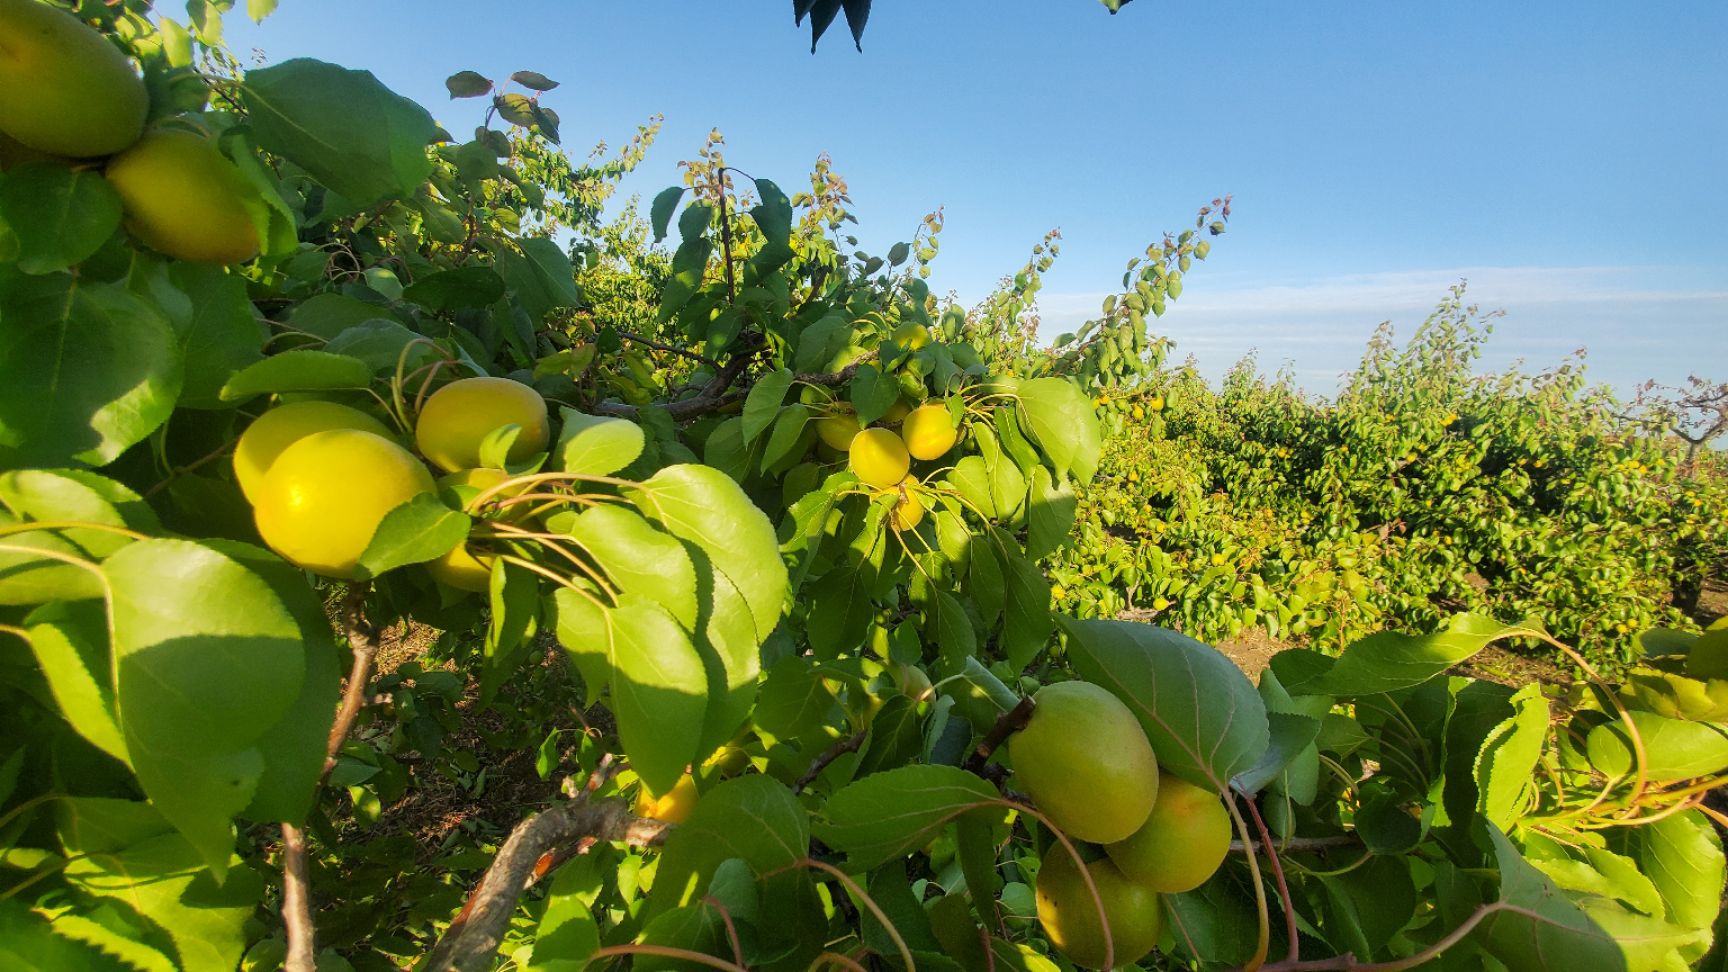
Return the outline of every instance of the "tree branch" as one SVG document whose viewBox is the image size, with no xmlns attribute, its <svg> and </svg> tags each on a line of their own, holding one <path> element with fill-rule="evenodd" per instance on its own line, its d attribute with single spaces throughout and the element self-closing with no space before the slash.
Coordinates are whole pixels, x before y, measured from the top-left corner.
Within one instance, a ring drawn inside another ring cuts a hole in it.
<svg viewBox="0 0 1728 972">
<path fill-rule="evenodd" d="M 1274 842 L 1279 851 L 1285 853 L 1315 851 L 1362 845 L 1360 839 L 1353 833 L 1333 836 L 1304 838 L 1298 837 Z M 1239 854 L 1258 853 L 1264 845 L 1257 842 L 1251 844 L 1240 840 L 1233 840 L 1229 846 L 1229 852 Z"/>
<path fill-rule="evenodd" d="M 607 800 L 596 803 L 571 801 L 538 813 L 517 825 L 470 896 L 469 901 L 429 955 L 422 968 L 428 972 L 473 972 L 492 968 L 493 959 L 519 901 L 541 857 L 561 845 L 584 838 L 642 846 L 658 845 L 673 827 L 667 823 L 633 816 L 621 800 Z"/>
<path fill-rule="evenodd" d="M 996 722 L 965 762 L 963 768 L 972 773 L 981 775 L 991 755 L 1012 733 L 1025 727 L 1033 714 L 1035 705 L 1030 696 L 1023 698 L 1011 709 L 999 716 Z"/>
<path fill-rule="evenodd" d="M 799 777 L 793 788 L 793 793 L 800 793 L 824 771 L 832 763 L 846 753 L 855 752 L 862 747 L 868 735 L 868 728 L 838 741 L 818 756 L 806 772 Z"/>
<path fill-rule="evenodd" d="M 316 937 L 309 896 L 308 863 L 304 832 L 292 824 L 281 823 L 283 849 L 283 896 L 282 911 L 288 946 L 284 967 L 287 972 L 316 972 Z"/>
<path fill-rule="evenodd" d="M 621 338 L 656 350 L 681 356 L 696 361 L 716 370 L 722 367 L 718 362 L 707 356 L 691 350 L 657 341 L 633 333 L 620 331 L 617 335 Z"/>
</svg>

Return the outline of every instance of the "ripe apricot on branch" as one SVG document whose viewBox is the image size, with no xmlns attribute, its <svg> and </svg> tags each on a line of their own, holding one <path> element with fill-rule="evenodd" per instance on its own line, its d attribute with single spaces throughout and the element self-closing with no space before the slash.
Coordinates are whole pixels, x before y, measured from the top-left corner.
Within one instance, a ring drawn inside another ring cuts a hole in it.
<svg viewBox="0 0 1728 972">
<path fill-rule="evenodd" d="M 1025 727 L 1009 738 L 1008 749 L 1018 784 L 1058 828 L 1073 837 L 1098 843 L 1122 841 L 1139 829 L 1151 813 L 1158 794 L 1158 761 L 1141 727 L 1128 707 L 1108 691 L 1091 683 L 1071 681 L 1046 685 L 1034 695 L 1035 708 Z"/>
<path fill-rule="evenodd" d="M 666 794 L 659 796 L 654 795 L 645 784 L 640 787 L 631 810 L 635 815 L 674 824 L 683 824 L 693 811 L 699 795 L 693 775 L 684 773 Z"/>
<path fill-rule="evenodd" d="M 266 543 L 285 559 L 313 572 L 335 577 L 354 577 L 359 560 L 387 512 L 417 495 L 434 491 L 433 479 L 419 460 L 397 444 L 370 432 L 352 429 L 337 429 L 308 435 L 284 450 L 264 475 L 254 507 L 255 524 Z"/>
<path fill-rule="evenodd" d="M 479 377 L 457 380 L 433 393 L 423 405 L 416 423 L 415 436 L 418 451 L 438 467 L 450 472 L 480 466 L 480 447 L 487 436 L 501 427 L 514 424 L 522 428 L 506 454 L 509 462 L 521 461 L 545 449 L 549 440 L 549 422 L 545 400 L 533 388 L 507 378 Z"/>
<path fill-rule="evenodd" d="M 892 525 L 896 531 L 905 531 L 913 529 L 921 522 L 925 514 L 924 504 L 913 488 L 919 485 L 917 478 L 908 475 L 901 482 L 895 491 L 898 495 L 892 514 Z"/>
<path fill-rule="evenodd" d="M 283 451 L 308 435 L 335 429 L 355 429 L 369 432 L 388 439 L 391 433 L 381 422 L 361 411 L 338 403 L 321 401 L 301 401 L 280 405 L 265 412 L 249 425 L 239 438 L 233 457 L 233 466 L 239 486 L 248 500 L 255 503 L 265 474 Z"/>
<path fill-rule="evenodd" d="M 233 164 L 209 140 L 187 131 L 167 130 L 150 133 L 109 162 L 104 174 L 121 199 L 129 232 L 164 255 L 188 261 L 232 264 L 249 260 L 260 252 L 258 231 L 249 206 L 257 194 Z"/>
<path fill-rule="evenodd" d="M 69 157 L 92 157 L 113 154 L 139 140 L 148 110 L 147 89 L 130 61 L 103 36 L 63 10 L 37 0 L 0 0 L 0 86 L 0 130 L 24 145 L 42 152 Z"/>
<path fill-rule="evenodd" d="M 923 405 L 909 413 L 903 421 L 900 434 L 910 455 L 918 460 L 931 460 L 939 458 L 951 450 L 959 437 L 947 405 L 935 402 Z"/>
<path fill-rule="evenodd" d="M 915 351 L 927 347 L 932 341 L 928 330 L 924 325 L 912 322 L 899 325 L 893 332 L 892 337 L 895 343 L 902 348 Z"/>
<path fill-rule="evenodd" d="M 823 416 L 816 421 L 817 434 L 822 441 L 834 449 L 845 452 L 850 449 L 852 439 L 862 430 L 854 412 L 848 409 Z"/>
<path fill-rule="evenodd" d="M 910 457 L 900 437 L 890 430 L 870 427 L 855 435 L 849 445 L 849 468 L 862 482 L 880 489 L 895 487 L 906 477 L 910 464 Z"/>
<path fill-rule="evenodd" d="M 1229 816 L 1217 794 L 1166 773 L 1160 776 L 1157 799 L 1147 822 L 1128 839 L 1105 847 L 1111 859 L 1131 880 L 1160 892 L 1175 893 L 1196 889 L 1215 873 L 1228 853 L 1232 832 Z"/>
<path fill-rule="evenodd" d="M 1045 852 L 1036 881 L 1035 899 L 1039 921 L 1052 945 L 1079 966 L 1102 970 L 1107 960 L 1105 934 L 1098 917 L 1098 903 L 1102 901 L 1113 947 L 1113 967 L 1130 966 L 1152 950 L 1162 932 L 1162 916 L 1158 893 L 1129 879 L 1106 857 L 1085 864 L 1098 893 L 1095 900 L 1071 854 L 1058 843 Z"/>
</svg>

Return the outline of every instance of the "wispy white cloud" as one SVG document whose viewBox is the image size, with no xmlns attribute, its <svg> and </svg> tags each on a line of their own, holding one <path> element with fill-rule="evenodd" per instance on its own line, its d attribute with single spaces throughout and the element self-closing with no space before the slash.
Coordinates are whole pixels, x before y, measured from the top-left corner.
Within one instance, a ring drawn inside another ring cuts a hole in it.
<svg viewBox="0 0 1728 972">
<path fill-rule="evenodd" d="M 1337 376 L 1354 368 L 1367 339 L 1380 322 L 1391 320 L 1398 334 L 1408 335 L 1455 283 L 1468 281 L 1466 300 L 1486 310 L 1505 310 L 1483 364 L 1499 368 L 1521 359 L 1543 368 L 1578 348 L 1587 348 L 1593 378 L 1625 389 L 1648 377 L 1677 382 L 1688 373 L 1728 374 L 1728 291 L 1721 273 L 1701 283 L 1665 269 L 1633 266 L 1589 267 L 1467 267 L 1341 275 L 1309 280 L 1250 283 L 1230 274 L 1194 277 L 1187 292 L 1154 327 L 1177 342 L 1179 354 L 1196 354 L 1205 373 L 1218 375 L 1247 353 L 1257 352 L 1264 367 L 1275 368 L 1287 362 L 1310 391 L 1331 393 Z M 1067 331 L 1098 314 L 1105 293 L 1042 293 L 1039 300 L 1046 337 Z"/>
</svg>

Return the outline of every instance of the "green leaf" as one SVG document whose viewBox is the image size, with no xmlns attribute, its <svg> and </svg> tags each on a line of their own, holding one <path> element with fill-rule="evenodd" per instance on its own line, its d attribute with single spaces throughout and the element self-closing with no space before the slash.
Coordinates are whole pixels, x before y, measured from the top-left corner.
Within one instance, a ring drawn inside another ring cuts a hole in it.
<svg viewBox="0 0 1728 972">
<path fill-rule="evenodd" d="M 345 329 L 325 344 L 322 351 L 357 358 L 366 362 L 376 375 L 393 374 L 398 362 L 402 363 L 407 374 L 438 360 L 438 355 L 423 343 L 424 337 L 392 319 L 376 318 Z"/>
<path fill-rule="evenodd" d="M 868 425 L 884 416 L 899 399 L 900 391 L 898 377 L 883 372 L 873 364 L 866 363 L 859 365 L 849 386 L 849 397 L 860 425 Z"/>
<path fill-rule="evenodd" d="M 290 710 L 304 681 L 306 663 L 299 625 L 268 584 L 247 568 L 209 548 L 184 540 L 155 539 L 135 542 L 108 558 L 101 567 L 109 585 L 117 709 L 134 770 L 146 794 L 218 874 L 225 869 L 233 846 L 231 819 L 248 805 L 264 768 L 264 756 L 255 743 Z"/>
<path fill-rule="evenodd" d="M 1504 835 L 1491 826 L 1486 828 L 1500 876 L 1500 902 L 1517 910 L 1497 911 L 1485 917 L 1472 934 L 1485 950 L 1512 969 L 1551 972 L 1626 972 L 1626 961 L 1611 936 L 1572 903 L 1547 877 L 1526 862 Z"/>
<path fill-rule="evenodd" d="M 685 191 L 684 187 L 674 186 L 663 190 L 656 195 L 651 205 L 650 215 L 656 243 L 666 238 L 671 218 Z"/>
<path fill-rule="evenodd" d="M 492 267 L 472 266 L 452 269 L 419 277 L 403 290 L 402 298 L 435 312 L 485 308 L 503 298 L 505 292 L 505 282 Z"/>
<path fill-rule="evenodd" d="M 135 912 L 166 932 L 178 954 L 178 967 L 186 972 L 232 972 L 246 948 L 246 924 L 263 899 L 264 882 L 257 873 L 225 855 L 222 869 L 200 867 L 201 852 L 179 834 L 165 834 L 119 849 L 73 859 L 62 872 L 67 882 L 78 890 Z"/>
<path fill-rule="evenodd" d="M 558 442 L 553 451 L 558 467 L 564 471 L 594 476 L 611 475 L 628 466 L 641 455 L 646 441 L 644 432 L 639 425 L 621 418 L 590 415 L 568 407 L 560 407 L 562 426 Z"/>
<path fill-rule="evenodd" d="M 794 403 L 782 407 L 762 452 L 761 465 L 764 470 L 770 470 L 789 459 L 802 456 L 807 450 L 798 448 L 805 437 L 806 427 L 811 420 L 810 409 L 805 405 Z"/>
<path fill-rule="evenodd" d="M 449 552 L 467 539 L 472 523 L 470 516 L 446 506 L 432 493 L 424 493 L 416 496 L 389 511 L 380 522 L 368 545 L 359 558 L 359 564 L 370 576 L 375 577 L 400 566 L 433 560 Z"/>
<path fill-rule="evenodd" d="M 782 613 L 788 580 L 786 565 L 780 556 L 774 527 L 764 513 L 752 503 L 736 482 L 718 470 L 692 463 L 665 467 L 648 480 L 626 490 L 644 514 L 675 535 L 700 547 L 709 557 L 716 571 L 725 575 L 743 597 L 753 618 L 758 644 L 774 629 Z"/>
<path fill-rule="evenodd" d="M 1050 608 L 1050 584 L 1038 568 L 1008 545 L 1002 551 L 1007 597 L 1005 602 L 1001 646 L 1007 656 L 1010 667 L 1016 671 L 1028 665 L 1046 645 L 1055 625 Z"/>
<path fill-rule="evenodd" d="M 742 413 L 742 438 L 746 444 L 751 443 L 774 422 L 780 412 L 780 407 L 794 379 L 794 373 L 787 369 L 781 368 L 762 376 L 751 388 L 746 398 Z"/>
<path fill-rule="evenodd" d="M 704 794 L 688 820 L 673 831 L 663 849 L 650 898 L 650 912 L 655 914 L 702 899 L 717 869 L 728 859 L 742 859 L 757 876 L 794 864 L 809 852 L 810 830 L 806 812 L 786 786 L 769 776 L 751 775 L 726 780 Z"/>
<path fill-rule="evenodd" d="M 535 931 L 533 950 L 527 972 L 583 972 L 593 952 L 600 947 L 599 929 L 592 912 L 593 899 L 598 890 L 599 876 L 590 868 L 579 867 L 573 862 L 555 872 L 544 910 Z"/>
<path fill-rule="evenodd" d="M 171 324 L 155 309 L 120 286 L 83 283 L 65 274 L 9 281 L 0 297 L 0 467 L 57 466 L 76 461 L 93 465 L 105 465 L 161 425 L 172 411 L 181 387 L 183 373 Z"/>
<path fill-rule="evenodd" d="M 685 545 L 695 572 L 699 613 L 694 639 L 708 673 L 708 703 L 698 756 L 710 753 L 725 743 L 748 718 L 756 698 L 758 679 L 761 673 L 761 654 L 750 608 L 726 574 L 716 571 L 705 552 L 694 544 Z"/>
<path fill-rule="evenodd" d="M 19 243 L 18 269 L 32 275 L 60 272 L 91 257 L 121 225 L 121 205 L 119 197 L 97 170 L 76 171 L 56 162 L 32 162 L 12 168 L 0 177 L 0 221 L 9 226 Z"/>
<path fill-rule="evenodd" d="M 511 80 L 523 86 L 536 91 L 547 91 L 552 90 L 559 86 L 558 82 L 550 80 L 542 74 L 532 71 L 523 70 L 512 73 Z"/>
<path fill-rule="evenodd" d="M 969 455 L 959 460 L 948 474 L 947 481 L 958 493 L 960 497 L 973 512 L 987 519 L 997 519 L 999 515 L 995 503 L 989 466 L 981 456 Z"/>
<path fill-rule="evenodd" d="M 703 661 L 683 628 L 662 605 L 639 594 L 625 593 L 618 598 L 617 606 L 606 612 L 613 670 L 611 707 L 617 719 L 620 740 L 630 763 L 653 792 L 669 792 L 689 764 L 701 757 L 697 750 L 704 726 L 708 681 Z"/>
<path fill-rule="evenodd" d="M 660 603 L 685 630 L 695 630 L 698 612 L 696 575 L 683 545 L 674 537 L 653 527 L 637 512 L 616 506 L 594 506 L 570 519 L 563 528 L 619 590 Z"/>
<path fill-rule="evenodd" d="M 384 87 L 370 72 L 343 68 L 317 60 L 298 58 L 247 72 L 240 88 L 252 133 L 261 148 L 290 160 L 357 207 L 386 198 L 410 195 L 432 172 L 426 147 L 433 139 L 437 126 L 424 108 Z"/>
<path fill-rule="evenodd" d="M 178 403 L 183 407 L 209 409 L 225 407 L 219 393 L 224 385 L 236 373 L 261 360 L 267 330 L 260 321 L 246 292 L 246 280 L 217 266 L 178 262 L 168 265 L 167 277 L 185 298 L 185 314 L 169 312 L 169 320 L 175 330 L 184 368 L 184 385 Z"/>
<path fill-rule="evenodd" d="M 247 0 L 246 6 L 248 17 L 256 23 L 260 23 L 272 13 L 276 8 L 278 0 Z"/>
<path fill-rule="evenodd" d="M 1049 377 L 1022 382 L 1017 389 L 1022 428 L 1027 431 L 1050 460 L 1058 477 L 1066 476 L 1071 469 L 1076 478 L 1085 482 L 1094 475 L 1102 445 L 1100 426 L 1093 407 L 1079 387 L 1068 379 Z"/>
<path fill-rule="evenodd" d="M 234 374 L 221 389 L 220 398 L 227 402 L 243 401 L 257 395 L 293 391 L 364 389 L 371 383 L 373 368 L 363 359 L 312 349 L 296 349 L 272 355 Z"/>
<path fill-rule="evenodd" d="M 870 722 L 869 738 L 857 767 L 856 775 L 860 778 L 904 765 L 916 758 L 922 749 L 922 728 L 917 703 L 905 695 L 893 695 L 886 700 Z"/>
<path fill-rule="evenodd" d="M 1550 709 L 1539 684 L 1529 684 L 1510 698 L 1516 713 L 1492 730 L 1483 743 L 1474 765 L 1478 796 L 1477 810 L 1493 825 L 1503 830 L 1508 829 L 1526 811 L 1532 779 L 1546 742 Z"/>
<path fill-rule="evenodd" d="M 1229 783 L 1234 790 L 1248 796 L 1253 796 L 1280 777 L 1314 742 L 1320 732 L 1321 720 L 1297 713 L 1270 710 L 1267 714 L 1269 734 L 1269 744 L 1253 767 L 1233 778 Z"/>
<path fill-rule="evenodd" d="M 59 710 L 78 733 L 105 752 L 124 763 L 129 763 L 124 738 L 116 719 L 105 606 L 97 602 L 86 601 L 77 603 L 57 602 L 46 605 L 26 618 L 27 637 Z"/>
<path fill-rule="evenodd" d="M 857 648 L 864 640 L 874 615 L 871 590 L 876 580 L 876 571 L 866 562 L 856 566 L 842 565 L 830 570 L 809 587 L 810 613 L 806 629 L 811 648 L 819 658 L 831 659 Z"/>
<path fill-rule="evenodd" d="M 914 765 L 875 774 L 851 783 L 829 799 L 815 828 L 816 836 L 827 845 L 848 855 L 848 869 L 861 872 L 899 858 L 931 842 L 951 820 L 971 810 L 995 805 L 1002 799 L 990 783 L 955 766 Z"/>
<path fill-rule="evenodd" d="M 1133 711 L 1147 733 L 1162 770 L 1221 791 L 1228 780 L 1253 766 L 1269 744 L 1269 729 L 1264 705 L 1252 684 L 1232 662 L 1215 649 L 1180 633 L 1139 623 L 1101 620 L 1076 620 L 1057 615 L 1057 621 L 1067 638 L 1069 658 L 1079 675 L 1113 692 Z"/>
<path fill-rule="evenodd" d="M 1325 679 L 1321 691 L 1337 696 L 1361 696 L 1394 691 L 1418 685 L 1471 657 L 1493 641 L 1533 633 L 1529 626 L 1505 625 L 1480 615 L 1462 614 L 1450 619 L 1446 630 L 1426 635 L 1411 635 L 1392 632 L 1382 632 L 1367 636 L 1347 646 Z"/>
<path fill-rule="evenodd" d="M 1712 775 L 1728 768 L 1728 725 L 1675 720 L 1640 711 L 1633 711 L 1629 713 L 1646 758 L 1645 772 L 1648 779 L 1657 782 L 1668 782 Z M 1594 727 L 1588 734 L 1586 748 L 1590 761 L 1597 769 L 1611 777 L 1629 776 L 1636 772 L 1633 741 L 1622 720 L 1617 720 Z"/>
<path fill-rule="evenodd" d="M 1065 544 L 1074 528 L 1077 504 L 1077 497 L 1071 484 L 1065 480 L 1057 485 L 1046 467 L 1040 466 L 1031 471 L 1028 514 L 1027 557 L 1038 559 L 1053 553 Z"/>
<path fill-rule="evenodd" d="M 978 647 L 977 635 L 961 601 L 945 591 L 936 591 L 924 609 L 931 637 L 936 641 L 941 658 L 949 664 L 957 668 L 964 665 L 965 660 L 976 655 Z"/>
<path fill-rule="evenodd" d="M 1625 841 L 1625 851 L 1636 859 L 1639 870 L 1651 881 L 1662 898 L 1669 921 L 1683 928 L 1708 929 L 1717 917 L 1728 870 L 1725 866 L 1723 846 L 1709 820 L 1699 810 L 1688 810 L 1644 826 L 1617 828 L 1616 832 Z"/>
</svg>

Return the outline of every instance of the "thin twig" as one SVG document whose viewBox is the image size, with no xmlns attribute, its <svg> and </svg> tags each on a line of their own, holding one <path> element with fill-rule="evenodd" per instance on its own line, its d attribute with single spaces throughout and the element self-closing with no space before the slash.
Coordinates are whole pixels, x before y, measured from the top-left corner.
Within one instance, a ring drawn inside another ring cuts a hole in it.
<svg viewBox="0 0 1728 972">
<path fill-rule="evenodd" d="M 1293 963 L 1299 960 L 1299 938 L 1296 913 L 1282 865 L 1268 829 L 1254 799 L 1248 797 L 1244 802 L 1260 836 L 1262 849 L 1270 864 L 1285 914 L 1288 943 L 1285 962 Z"/>
<path fill-rule="evenodd" d="M 688 358 L 708 366 L 716 370 L 722 367 L 715 359 L 689 349 L 676 346 L 657 341 L 634 333 L 619 331 L 617 335 L 621 338 L 660 351 Z"/>
<path fill-rule="evenodd" d="M 363 582 L 350 585 L 342 607 L 343 627 L 353 656 L 351 669 L 342 701 L 328 738 L 327 753 L 323 773 L 326 778 L 336 764 L 338 754 L 354 724 L 367 696 L 366 688 L 370 680 L 372 663 L 378 647 L 377 633 L 365 617 L 364 608 L 369 585 Z"/>
<path fill-rule="evenodd" d="M 867 728 L 835 743 L 817 757 L 805 773 L 801 775 L 794 785 L 793 792 L 800 793 L 811 783 L 832 763 L 845 754 L 855 752 L 861 748 L 869 734 Z"/>
<path fill-rule="evenodd" d="M 1340 835 L 1321 837 L 1296 837 L 1273 842 L 1281 853 L 1315 851 L 1360 846 L 1361 840 L 1356 834 L 1352 833 Z M 1257 853 L 1263 845 L 1258 842 L 1247 842 L 1239 840 L 1232 840 L 1229 846 L 1229 851 L 1236 854 Z"/>
<path fill-rule="evenodd" d="M 309 896 L 308 860 L 304 832 L 297 826 L 284 822 L 281 826 L 283 849 L 283 891 L 282 914 L 285 925 L 288 949 L 284 965 L 286 972 L 316 972 L 316 934 Z"/>
<path fill-rule="evenodd" d="M 658 845 L 672 829 L 672 824 L 633 816 L 622 800 L 606 800 L 592 803 L 582 800 L 565 803 L 533 815 L 516 826 L 471 894 L 468 902 L 421 966 L 427 972 L 473 972 L 491 968 L 495 954 L 538 861 L 552 849 L 584 838 L 642 846 Z"/>
</svg>

